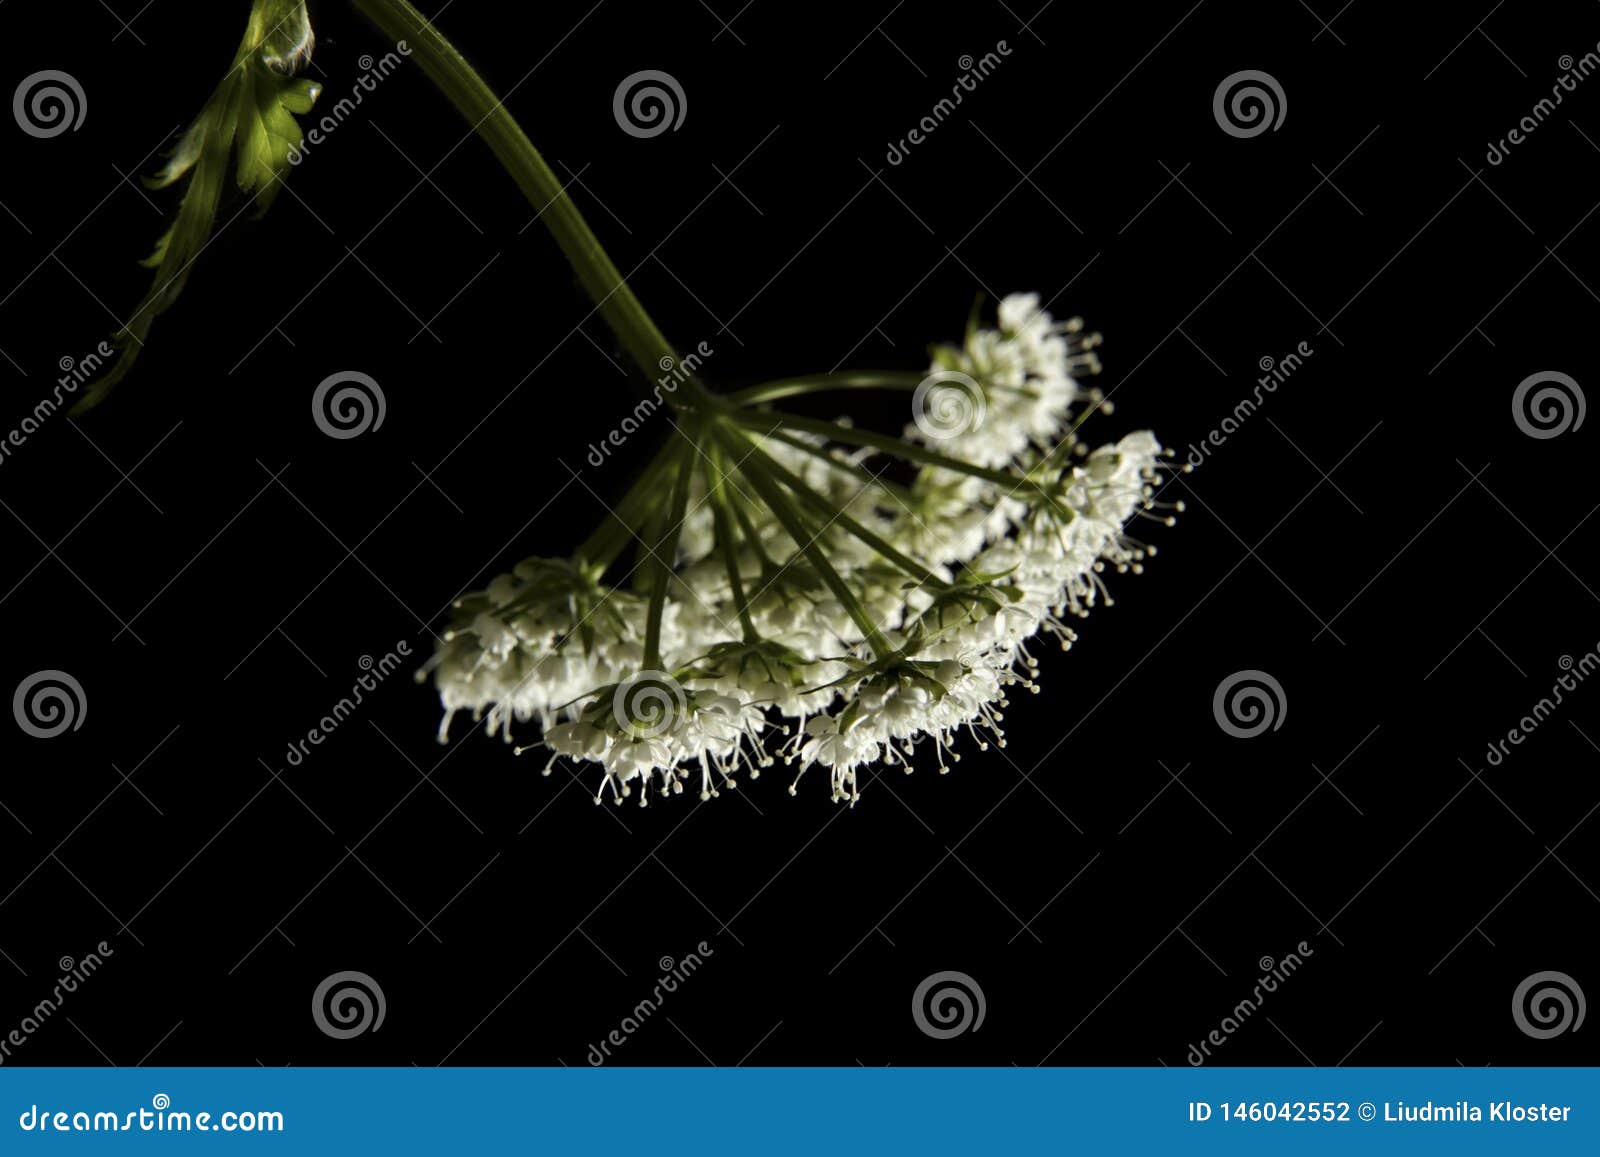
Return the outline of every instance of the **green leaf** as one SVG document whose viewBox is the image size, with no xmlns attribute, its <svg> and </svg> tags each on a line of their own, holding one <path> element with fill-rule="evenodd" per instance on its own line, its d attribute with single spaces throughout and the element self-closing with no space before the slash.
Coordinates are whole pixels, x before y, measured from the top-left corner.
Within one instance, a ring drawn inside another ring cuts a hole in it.
<svg viewBox="0 0 1600 1157">
<path fill-rule="evenodd" d="M 155 270 L 154 284 L 112 342 L 122 353 L 109 372 L 91 384 L 71 413 L 77 415 L 97 404 L 130 371 L 156 317 L 178 300 L 196 260 L 211 240 L 222 199 L 230 178 L 252 201 L 257 216 L 268 209 L 303 139 L 295 114 L 307 114 L 320 92 L 320 84 L 294 76 L 310 59 L 315 41 L 304 0 L 254 0 L 243 40 L 228 72 L 155 177 L 145 180 L 148 187 L 161 188 L 187 181 L 174 221 L 142 264 Z"/>
</svg>

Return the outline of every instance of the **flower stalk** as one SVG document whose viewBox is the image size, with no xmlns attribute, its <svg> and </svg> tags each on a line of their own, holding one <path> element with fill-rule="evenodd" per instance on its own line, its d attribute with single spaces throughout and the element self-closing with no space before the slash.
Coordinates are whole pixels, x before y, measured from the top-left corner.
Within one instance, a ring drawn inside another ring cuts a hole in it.
<svg viewBox="0 0 1600 1157">
<path fill-rule="evenodd" d="M 720 395 L 691 373 L 666 400 L 678 413 L 663 446 L 571 557 L 531 557 L 459 602 L 430 668 L 445 712 L 440 738 L 459 711 L 510 743 L 513 726 L 535 725 L 551 757 L 599 764 L 605 774 L 595 799 L 678 794 L 696 779 L 704 800 L 783 758 L 798 768 L 826 767 L 835 801 L 857 802 L 863 772 L 929 755 L 946 772 L 960 734 L 1002 743 L 1000 723 L 1012 687 L 1038 691 L 1034 641 L 1047 635 L 1068 648 L 1076 637 L 1068 622 L 1109 601 L 1104 573 L 1139 571 L 1152 550 L 1126 532 L 1136 516 L 1169 523 L 1155 497 L 1168 455 L 1147 431 L 1090 450 L 1079 438 L 1086 418 L 1109 409 L 1080 379 L 1098 370 L 1097 335 L 1051 317 L 1033 294 L 1002 299 L 989 328 L 975 307 L 960 344 L 936 347 L 927 372 L 857 371 L 791 376 Z M 239 148 L 240 186 L 263 202 L 288 170 L 281 149 L 300 135 L 291 114 L 308 110 L 316 88 L 287 78 L 309 57 L 312 41 L 304 0 L 253 0 L 250 27 L 232 72 L 166 168 L 168 184 L 196 171 L 177 223 L 157 254 L 164 270 L 147 305 L 167 306 L 209 234 L 230 149 Z M 351 0 L 427 74 L 519 186 L 647 384 L 678 357 L 553 171 L 484 79 L 410 0 Z M 776 409 L 773 402 L 863 391 L 910 394 L 911 420 L 898 435 Z M 275 126 L 268 151 L 250 153 L 245 101 Z M 183 265 L 167 271 L 174 236 Z"/>
<path fill-rule="evenodd" d="M 679 357 L 617 269 L 564 186 L 501 101 L 459 51 L 407 0 L 353 0 L 354 6 L 394 41 L 406 40 L 416 63 L 488 146 L 524 194 L 558 244 L 602 316 L 647 380 L 654 380 L 665 358 L 675 365 Z M 701 393 L 697 382 L 686 382 L 692 396 Z"/>
</svg>

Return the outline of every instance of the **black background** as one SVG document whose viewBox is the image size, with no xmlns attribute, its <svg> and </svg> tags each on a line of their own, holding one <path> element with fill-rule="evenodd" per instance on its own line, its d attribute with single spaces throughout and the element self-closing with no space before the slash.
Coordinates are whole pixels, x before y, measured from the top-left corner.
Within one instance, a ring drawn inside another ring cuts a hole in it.
<svg viewBox="0 0 1600 1157">
<path fill-rule="evenodd" d="M 585 454 L 631 407 L 624 359 L 517 191 L 410 63 L 298 167 L 267 218 L 223 227 L 129 381 L 80 424 L 58 415 L 0 465 L 4 693 L 41 668 L 70 671 L 88 700 L 81 728 L 49 741 L 0 727 L 0 1031 L 50 993 L 57 962 L 108 940 L 115 957 L 6 1063 L 576 1064 L 652 990 L 659 963 L 707 942 L 715 954 L 615 1055 L 626 1064 L 1174 1064 L 1251 993 L 1260 965 L 1308 942 L 1315 955 L 1222 1047 L 1216 1064 L 1592 1064 L 1596 1025 L 1536 1041 L 1514 1023 L 1511 994 L 1530 973 L 1559 969 L 1596 994 L 1596 688 L 1586 685 L 1497 769 L 1484 755 L 1600 637 L 1591 421 L 1549 441 L 1519 431 L 1510 396 L 1530 373 L 1561 370 L 1593 390 L 1600 301 L 1600 80 L 1589 79 L 1497 167 L 1484 156 L 1600 37 L 1593 3 L 1458 6 L 1355 3 L 1045 4 L 485 3 L 455 0 L 439 21 L 504 95 L 679 348 L 709 342 L 708 380 L 725 387 L 836 365 L 921 369 L 926 343 L 957 337 L 974 296 L 1032 289 L 1106 333 L 1102 439 L 1147 426 L 1183 455 L 1250 393 L 1260 362 L 1308 343 L 1314 355 L 1196 471 L 1166 488 L 1189 507 L 1144 577 L 1120 579 L 1071 654 L 1045 656 L 1043 695 L 1014 702 L 1005 752 L 969 753 L 953 775 L 874 778 L 854 811 L 776 774 L 709 804 L 596 809 L 592 784 L 474 734 L 440 749 L 434 693 L 398 675 L 299 768 L 284 752 L 354 684 L 361 656 L 430 648 L 450 600 L 528 555 L 566 553 L 620 493 L 647 440 L 597 470 Z M 88 95 L 81 129 L 41 141 L 5 125 L 0 332 L 6 430 L 134 307 L 174 195 L 137 189 L 227 65 L 247 6 L 13 1 L 0 10 L 5 92 L 39 68 L 71 72 Z M 319 3 L 316 69 L 331 104 L 388 45 L 345 4 Z M 342 369 L 372 374 L 388 400 L 384 426 L 347 442 L 322 435 L 308 405 L 317 382 Z M 382 1029 L 343 1041 L 319 1032 L 308 1006 L 320 980 L 346 968 L 370 974 L 387 1000 Z M 909 1004 L 920 980 L 944 969 L 968 973 L 986 996 L 982 1028 L 943 1041 L 918 1031 Z M 615 86 L 640 68 L 671 72 L 688 97 L 681 129 L 636 140 L 612 119 Z M 1223 133 L 1211 111 L 1218 82 L 1243 68 L 1270 72 L 1288 99 L 1282 126 L 1246 140 Z M 1245 741 L 1218 728 L 1212 692 L 1239 669 L 1266 670 L 1285 690 L 1281 727 Z M 884 155 L 999 40 L 1011 57 L 898 167 Z"/>
</svg>

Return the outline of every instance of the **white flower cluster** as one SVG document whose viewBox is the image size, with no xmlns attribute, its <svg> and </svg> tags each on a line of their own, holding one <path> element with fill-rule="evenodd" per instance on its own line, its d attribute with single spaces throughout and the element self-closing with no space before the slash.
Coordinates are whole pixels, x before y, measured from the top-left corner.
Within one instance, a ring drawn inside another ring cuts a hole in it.
<svg viewBox="0 0 1600 1157">
<path fill-rule="evenodd" d="M 509 741 L 514 723 L 536 723 L 552 756 L 599 763 L 605 774 L 596 799 L 679 793 L 695 776 L 703 799 L 782 758 L 798 766 L 795 782 L 814 764 L 828 769 L 834 801 L 859 799 L 861 770 L 876 765 L 910 766 L 918 746 L 929 747 L 944 772 L 957 734 L 967 731 L 982 750 L 999 737 L 1009 687 L 1037 690 L 1031 642 L 1048 633 L 1065 649 L 1075 637 L 1067 622 L 1104 600 L 1103 569 L 1136 570 L 1153 550 L 1125 536 L 1127 522 L 1154 509 L 1153 488 L 1167 455 L 1148 431 L 1087 452 L 1074 438 L 1075 424 L 1101 401 L 1076 380 L 1093 369 L 1095 336 L 1053 321 L 1031 294 L 1003 300 L 997 329 L 972 328 L 962 346 L 938 350 L 929 382 L 967 392 L 965 427 L 930 430 L 924 409 L 949 407 L 920 387 L 903 454 L 883 447 L 843 451 L 834 444 L 859 445 L 842 423 L 837 438 L 785 427 L 782 414 L 755 430 L 729 423 L 707 438 L 710 452 L 659 459 L 649 492 L 674 491 L 678 470 L 690 469 L 672 575 L 652 600 L 649 582 L 606 584 L 621 547 L 595 558 L 531 559 L 458 603 L 455 621 L 432 664 L 446 719 L 463 709 Z M 893 478 L 896 457 L 917 465 Z M 649 571 L 651 550 L 639 550 L 641 575 Z M 785 518 L 772 503 L 793 500 Z"/>
<path fill-rule="evenodd" d="M 905 437 L 986 467 L 1002 467 L 1016 461 L 1030 449 L 1050 450 L 1061 442 L 1063 424 L 1075 403 L 1099 404 L 1099 394 L 1079 390 L 1078 377 L 1098 372 L 1098 334 L 1083 333 L 1081 318 L 1059 323 L 1040 307 L 1037 294 L 1016 294 L 1002 300 L 998 309 L 999 329 L 972 328 L 962 346 L 936 349 L 933 371 L 913 405 L 915 421 L 906 427 Z"/>
</svg>

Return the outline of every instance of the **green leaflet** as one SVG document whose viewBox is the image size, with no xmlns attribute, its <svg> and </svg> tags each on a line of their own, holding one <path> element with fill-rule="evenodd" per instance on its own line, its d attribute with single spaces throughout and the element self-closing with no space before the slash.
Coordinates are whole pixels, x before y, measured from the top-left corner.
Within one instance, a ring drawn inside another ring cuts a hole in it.
<svg viewBox="0 0 1600 1157">
<path fill-rule="evenodd" d="M 303 137 L 294 115 L 308 113 L 320 92 L 320 85 L 293 75 L 309 61 L 315 41 L 304 0 L 254 0 L 243 41 L 227 74 L 156 176 L 145 181 L 150 188 L 163 188 L 188 179 L 174 222 L 142 264 L 156 270 L 154 283 L 113 342 L 122 353 L 110 371 L 90 385 L 84 397 L 70 411 L 74 416 L 96 405 L 130 371 L 156 317 L 174 303 L 183 290 L 193 264 L 210 241 L 230 169 L 238 188 L 252 199 L 257 216 L 269 207 Z"/>
</svg>

